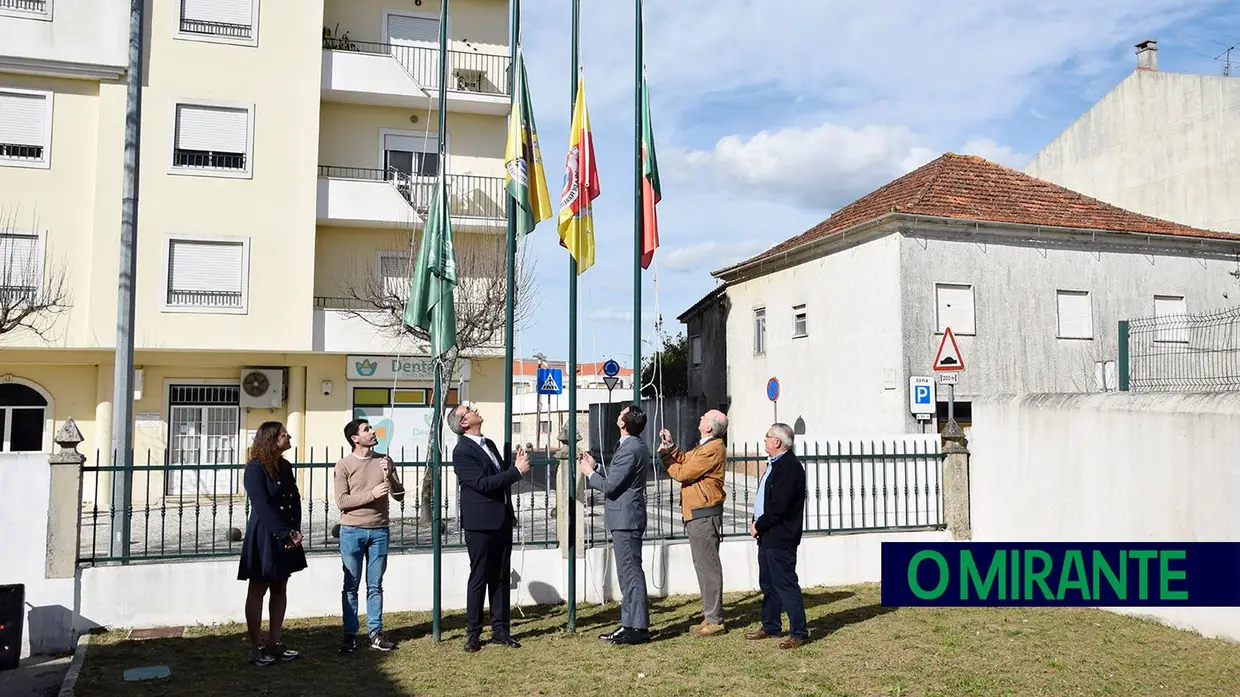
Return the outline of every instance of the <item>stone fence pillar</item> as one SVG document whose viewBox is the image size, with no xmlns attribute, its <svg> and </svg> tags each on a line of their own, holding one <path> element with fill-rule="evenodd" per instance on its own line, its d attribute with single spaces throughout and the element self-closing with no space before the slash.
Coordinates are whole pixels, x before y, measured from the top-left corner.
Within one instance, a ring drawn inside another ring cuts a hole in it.
<svg viewBox="0 0 1240 697">
<path fill-rule="evenodd" d="M 953 540 L 970 540 L 972 536 L 971 532 L 969 486 L 969 473 L 970 455 L 964 434 L 957 429 L 955 433 L 947 432 L 943 433 L 943 492 L 944 520 Z"/>
<path fill-rule="evenodd" d="M 55 434 L 54 439 L 60 450 L 49 457 L 50 473 L 50 492 L 45 577 L 51 579 L 74 578 L 79 549 L 82 491 L 82 466 L 86 461 L 86 456 L 77 451 L 77 446 L 84 440 L 74 420 L 70 418 L 65 421 Z"/>
</svg>

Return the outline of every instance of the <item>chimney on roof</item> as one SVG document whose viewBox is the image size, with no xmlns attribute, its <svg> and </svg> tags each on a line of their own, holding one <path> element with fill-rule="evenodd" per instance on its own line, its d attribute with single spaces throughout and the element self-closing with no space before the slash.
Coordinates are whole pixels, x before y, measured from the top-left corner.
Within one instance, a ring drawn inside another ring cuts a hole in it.
<svg viewBox="0 0 1240 697">
<path fill-rule="evenodd" d="M 1136 44 L 1137 64 L 1137 69 L 1141 70 L 1158 71 L 1157 54 L 1157 41 L 1150 39 Z"/>
</svg>

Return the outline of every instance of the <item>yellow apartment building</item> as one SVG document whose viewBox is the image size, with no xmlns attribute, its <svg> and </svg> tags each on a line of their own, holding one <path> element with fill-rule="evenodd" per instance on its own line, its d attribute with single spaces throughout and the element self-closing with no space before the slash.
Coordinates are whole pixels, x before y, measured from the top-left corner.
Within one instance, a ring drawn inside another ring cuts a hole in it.
<svg viewBox="0 0 1240 697">
<path fill-rule="evenodd" d="M 135 461 L 192 464 L 239 463 L 257 425 L 272 418 L 288 424 L 300 462 L 335 460 L 344 444 L 342 427 L 356 413 L 382 421 L 384 444 L 394 453 L 426 446 L 432 376 L 424 347 L 397 335 L 376 300 L 405 293 L 412 243 L 423 226 L 431 183 L 442 166 L 447 175 L 453 228 L 465 278 L 501 273 L 506 228 L 503 165 L 509 62 L 507 3 L 502 0 L 454 0 L 448 22 L 449 52 L 438 51 L 439 3 L 429 0 L 148 0 L 141 128 L 135 331 Z M 6 272 L 2 300 L 24 294 L 43 298 L 58 279 L 65 291 L 39 333 L 18 326 L 0 336 L 0 412 L 4 450 L 51 450 L 54 430 L 71 416 L 81 429 L 91 461 L 110 464 L 122 191 L 129 0 L 0 0 L 0 256 Z M 472 348 L 446 398 L 473 400 L 495 431 L 503 424 L 504 367 L 501 335 Z M 229 495 L 240 489 L 235 478 L 185 477 L 165 483 L 167 495 Z M 437 134 L 439 89 L 447 91 L 447 133 Z M 441 60 L 449 60 L 447 85 L 439 85 Z M 438 138 L 447 141 L 446 161 L 437 160 Z"/>
</svg>

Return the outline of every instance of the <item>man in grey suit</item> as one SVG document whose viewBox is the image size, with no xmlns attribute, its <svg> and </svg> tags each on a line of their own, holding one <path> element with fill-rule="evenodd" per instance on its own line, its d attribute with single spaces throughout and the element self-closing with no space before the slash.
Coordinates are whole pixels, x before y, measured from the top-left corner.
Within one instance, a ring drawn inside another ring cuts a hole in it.
<svg viewBox="0 0 1240 697">
<path fill-rule="evenodd" d="M 646 525 L 645 478 L 652 465 L 652 458 L 649 448 L 639 437 L 646 425 L 646 414 L 634 403 L 620 413 L 617 423 L 621 436 L 616 451 L 602 476 L 595 469 L 595 461 L 589 453 L 582 453 L 579 459 L 579 469 L 585 477 L 589 487 L 603 492 L 605 496 L 604 521 L 612 541 L 616 567 L 622 594 L 620 627 L 599 637 L 602 641 L 623 645 L 643 644 L 650 640 L 646 580 L 642 564 L 642 540 Z"/>
</svg>

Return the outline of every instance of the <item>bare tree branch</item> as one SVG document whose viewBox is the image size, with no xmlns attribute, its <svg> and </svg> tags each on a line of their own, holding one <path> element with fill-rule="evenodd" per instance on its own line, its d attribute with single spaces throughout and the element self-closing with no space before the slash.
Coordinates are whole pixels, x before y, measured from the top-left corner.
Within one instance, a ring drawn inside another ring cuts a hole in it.
<svg viewBox="0 0 1240 697">
<path fill-rule="evenodd" d="M 47 343 L 54 340 L 52 333 L 59 316 L 72 307 L 72 297 L 67 280 L 67 263 L 50 263 L 38 233 L 37 219 L 29 228 L 18 227 L 16 211 L 10 214 L 0 213 L 0 338 L 16 332 L 27 332 Z"/>
<path fill-rule="evenodd" d="M 507 282 L 507 242 L 506 237 L 476 234 L 454 237 L 458 280 L 455 305 L 457 324 L 456 342 L 443 359 L 443 378 L 445 391 L 456 381 L 462 358 L 484 351 L 503 348 L 506 322 Z M 393 235 L 386 249 L 401 256 L 387 268 L 376 268 L 376 255 L 368 250 L 354 257 L 335 282 L 343 297 L 338 299 L 339 311 L 364 322 L 390 337 L 410 337 L 421 345 L 429 344 L 429 335 L 423 330 L 405 325 L 403 317 L 420 234 L 404 231 Z M 538 298 L 534 290 L 537 260 L 528 245 L 518 253 L 514 273 L 516 292 L 514 304 L 514 332 L 526 328 L 538 309 Z M 420 516 L 428 524 L 433 513 L 431 475 L 429 466 L 423 475 Z"/>
</svg>

